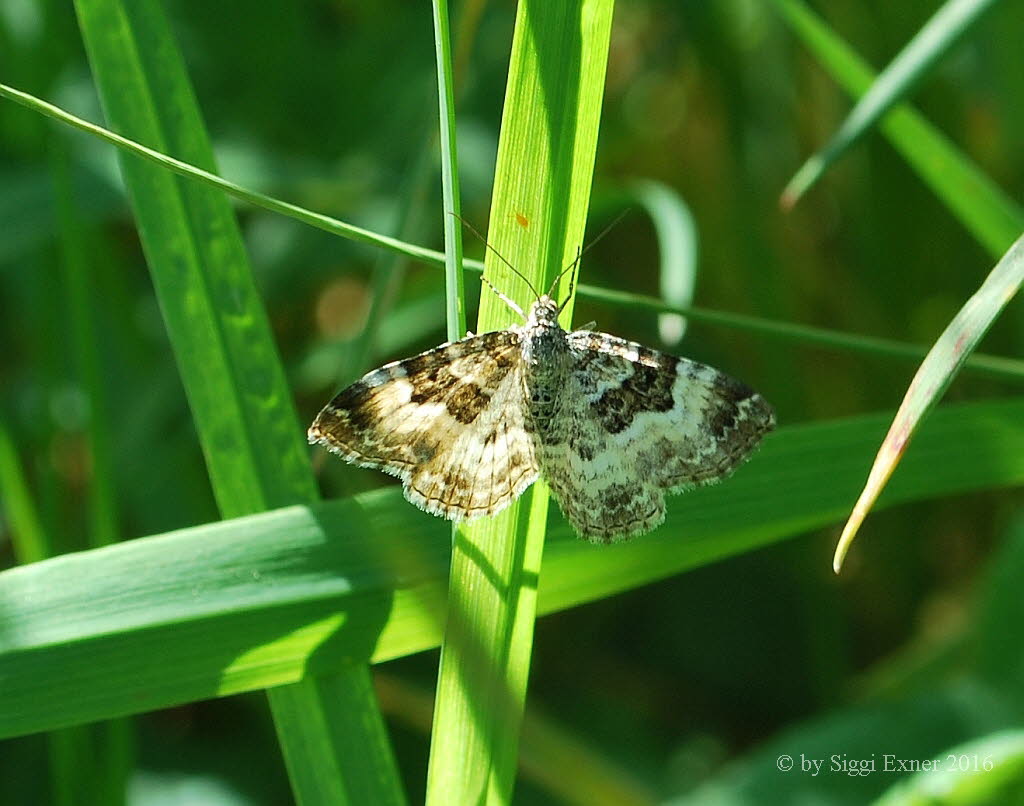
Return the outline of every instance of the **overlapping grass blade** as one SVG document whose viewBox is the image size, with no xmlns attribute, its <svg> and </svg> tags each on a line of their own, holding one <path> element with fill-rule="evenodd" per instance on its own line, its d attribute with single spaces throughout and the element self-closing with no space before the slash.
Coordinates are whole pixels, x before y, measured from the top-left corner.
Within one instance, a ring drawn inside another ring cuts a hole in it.
<svg viewBox="0 0 1024 806">
<path fill-rule="evenodd" d="M 290 395 L 229 202 L 221 193 L 184 180 L 128 155 L 121 161 L 147 258 L 203 449 L 216 499 L 223 515 L 228 517 L 297 502 L 313 502 L 317 495 Z M 86 46 L 107 116 L 114 127 L 158 149 L 177 154 L 210 172 L 214 170 L 213 154 L 181 58 L 159 5 L 151 0 L 78 0 L 76 6 Z M 330 794 L 340 787 L 383 804 L 402 800 L 389 748 L 364 667 L 341 665 L 326 678 L 294 684 L 312 689 L 302 696 L 270 691 L 275 721 L 298 798 L 302 803 L 336 802 Z M 341 726 L 328 720 L 320 694 L 324 687 L 363 693 L 345 728 L 362 736 L 362 753 L 358 761 L 344 752 L 349 743 Z"/>
<path fill-rule="evenodd" d="M 879 75 L 859 100 L 827 145 L 805 163 L 792 178 L 782 195 L 783 204 L 787 207 L 794 205 L 834 162 L 848 150 L 894 106 L 907 96 L 921 79 L 971 28 L 997 0 L 948 0 Z"/>
<path fill-rule="evenodd" d="M 916 373 L 874 461 L 867 481 L 842 532 L 834 557 L 834 568 L 837 574 L 861 524 L 902 458 L 911 439 L 928 413 L 937 403 L 971 352 L 1024 281 L 1024 236 L 1022 236 L 995 267 L 978 290 L 961 309 L 941 335 Z"/>
</svg>

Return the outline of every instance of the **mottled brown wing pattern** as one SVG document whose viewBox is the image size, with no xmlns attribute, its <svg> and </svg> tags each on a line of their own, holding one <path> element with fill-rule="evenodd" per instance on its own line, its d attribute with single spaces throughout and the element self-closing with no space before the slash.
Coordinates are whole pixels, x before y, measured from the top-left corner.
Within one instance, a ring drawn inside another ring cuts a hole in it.
<svg viewBox="0 0 1024 806">
<path fill-rule="evenodd" d="M 493 514 L 506 507 L 537 478 L 538 468 L 524 410 L 519 333 L 510 330 L 486 333 L 434 348 L 410 359 L 394 362 L 374 371 L 339 393 L 319 414 L 309 430 L 309 441 L 321 444 L 354 464 L 383 470 L 402 479 L 406 499 L 428 512 L 454 520 Z"/>
<path fill-rule="evenodd" d="M 663 522 L 665 510 L 664 494 L 723 479 L 748 457 L 766 432 L 774 427 L 774 415 L 768 403 L 749 387 L 710 367 L 602 333 L 578 331 L 566 335 L 574 358 L 559 412 L 565 428 L 540 449 L 541 469 L 568 520 L 582 537 L 595 542 L 608 542 L 651 531 Z"/>
</svg>

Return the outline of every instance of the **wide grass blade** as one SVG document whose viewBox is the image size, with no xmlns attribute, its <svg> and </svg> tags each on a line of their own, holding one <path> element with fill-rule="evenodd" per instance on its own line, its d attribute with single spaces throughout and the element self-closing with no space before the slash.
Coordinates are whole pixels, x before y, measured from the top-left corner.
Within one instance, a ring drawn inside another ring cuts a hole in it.
<svg viewBox="0 0 1024 806">
<path fill-rule="evenodd" d="M 492 201 L 485 277 L 526 311 L 536 296 L 530 286 L 542 292 L 574 257 L 582 238 L 590 192 L 612 12 L 611 0 L 578 0 L 556 4 L 527 0 L 519 4 L 512 48 Z M 507 803 L 511 795 L 532 642 L 538 579 L 546 527 L 547 490 L 540 482 L 500 515 L 461 526 L 453 549 L 448 616 L 440 667 L 427 787 L 427 803 Z M 477 329 L 482 332 L 518 324 L 517 318 L 494 293 L 483 293 Z M 570 278 L 564 278 L 565 320 L 571 317 L 572 300 L 566 298 Z M 527 280 L 518 279 L 494 254 L 502 254 Z"/>
<path fill-rule="evenodd" d="M 955 216 L 995 258 L 1001 256 L 1024 229 L 1024 210 L 1004 193 L 960 151 L 915 111 L 902 104 L 896 106 L 880 123 L 881 131 Z M 820 60 L 833 77 L 851 94 L 859 96 L 870 88 L 876 76 L 868 65 L 799 0 L 771 0 L 782 16 Z"/>
<path fill-rule="evenodd" d="M 971 352 L 1024 281 L 1024 236 L 1022 236 L 995 267 L 978 290 L 960 310 L 938 339 L 913 378 L 873 464 L 867 481 L 844 528 L 836 549 L 833 566 L 837 574 L 860 526 L 903 456 L 911 439 L 928 413 L 937 403 Z"/>
<path fill-rule="evenodd" d="M 785 207 L 792 207 L 833 163 L 849 149 L 894 106 L 907 96 L 922 78 L 971 28 L 997 0 L 948 0 L 918 32 L 897 56 L 876 78 L 869 89 L 859 100 L 830 141 L 820 152 L 809 158 L 794 176 L 782 194 L 782 202 Z"/>
<path fill-rule="evenodd" d="M 285 378 L 229 201 L 219 192 L 183 180 L 129 155 L 122 160 L 122 170 L 138 223 L 144 249 L 201 442 L 215 496 L 223 516 L 229 517 L 292 503 L 315 501 L 317 493 Z M 162 151 L 174 153 L 209 172 L 215 171 L 212 151 L 181 58 L 160 7 L 154 0 L 78 0 L 76 6 L 86 46 L 107 117 L 115 128 Z M 295 685 L 311 688 L 338 683 L 362 694 L 359 708 L 349 713 L 348 729 L 363 736 L 363 752 L 357 761 L 337 742 L 339 726 L 330 724 L 316 691 L 303 696 L 270 691 L 276 724 L 299 802 L 327 804 L 340 785 L 355 793 L 375 792 L 375 803 L 402 802 L 382 722 L 369 688 L 367 668 L 340 665 L 331 673 L 348 682 L 302 680 Z M 390 766 L 390 777 L 383 781 L 369 771 Z"/>
<path fill-rule="evenodd" d="M 451 545 L 448 525 L 402 503 L 400 491 L 392 488 L 345 500 L 279 510 L 60 557 L 0 573 L 0 677 L 4 682 L 4 708 L 0 709 L 0 738 L 287 683 L 351 662 L 386 660 L 437 646 L 444 621 L 446 580 Z M 665 524 L 654 534 L 614 547 L 595 547 L 576 539 L 562 517 L 551 514 L 537 612 L 547 613 L 592 601 L 796 535 L 843 518 L 890 419 L 886 414 L 785 429 L 769 436 L 756 458 L 726 483 L 672 498 Z M 931 416 L 878 505 L 883 505 L 1024 483 L 1024 400 L 1007 400 L 939 407 Z M 376 527 L 372 532 L 353 526 L 356 503 Z"/>
</svg>

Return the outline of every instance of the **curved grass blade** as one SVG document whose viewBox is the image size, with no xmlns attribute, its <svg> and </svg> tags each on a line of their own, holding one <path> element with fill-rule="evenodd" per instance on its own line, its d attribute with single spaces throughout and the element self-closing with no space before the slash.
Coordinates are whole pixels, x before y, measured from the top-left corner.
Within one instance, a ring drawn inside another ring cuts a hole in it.
<svg viewBox="0 0 1024 806">
<path fill-rule="evenodd" d="M 130 138 L 78 117 L 54 105 L 0 82 L 0 96 L 6 97 L 34 111 L 78 129 L 121 149 L 181 176 L 189 177 L 205 185 L 216 188 L 254 206 L 294 218 L 316 228 L 360 242 L 383 247 L 404 255 L 439 265 L 443 265 L 444 257 L 442 253 L 370 231 L 251 190 L 218 176 L 215 172 L 198 167 L 190 162 L 169 156 L 158 149 L 148 147 Z M 482 269 L 482 263 L 470 262 L 475 268 Z"/>
<path fill-rule="evenodd" d="M 872 466 L 868 480 L 844 528 L 835 552 L 833 567 L 837 574 L 860 526 L 903 456 L 909 442 L 927 414 L 936 404 L 971 352 L 1024 281 L 1024 236 L 1022 236 L 995 267 L 978 290 L 961 309 L 938 339 L 915 375 L 901 404 Z"/>
<path fill-rule="evenodd" d="M 695 221 L 687 205 L 675 190 L 662 183 L 649 180 L 632 182 L 628 189 L 649 215 L 654 226 L 659 250 L 659 280 L 661 299 L 670 306 L 685 307 L 693 303 L 698 265 L 698 234 Z M 658 316 L 659 334 L 662 342 L 668 345 L 678 344 L 686 333 L 686 318 L 679 314 L 663 313 Z"/>
<path fill-rule="evenodd" d="M 998 187 L 943 135 L 907 105 L 899 104 L 881 120 L 880 129 L 891 143 L 953 214 L 995 258 L 1001 256 L 1024 229 L 1024 210 Z M 799 0 L 772 0 L 781 15 L 815 54 L 830 73 L 849 93 L 859 96 L 868 90 L 874 78 L 873 72 L 864 61 Z"/>
<path fill-rule="evenodd" d="M 857 102 L 834 136 L 824 148 L 806 161 L 789 182 L 782 195 L 782 205 L 786 208 L 793 207 L 831 165 L 850 148 L 895 105 L 905 98 L 928 72 L 971 28 L 997 0 L 948 0 L 928 21 L 879 75 Z"/>
</svg>

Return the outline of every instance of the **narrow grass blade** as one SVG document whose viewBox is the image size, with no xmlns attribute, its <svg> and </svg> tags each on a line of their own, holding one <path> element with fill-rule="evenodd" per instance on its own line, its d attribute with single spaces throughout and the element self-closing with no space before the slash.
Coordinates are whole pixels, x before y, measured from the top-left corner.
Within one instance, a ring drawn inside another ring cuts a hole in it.
<svg viewBox="0 0 1024 806">
<path fill-rule="evenodd" d="M 694 320 L 736 329 L 799 345 L 829 348 L 878 357 L 918 362 L 927 355 L 928 347 L 895 340 L 847 333 L 827 329 L 739 314 L 711 310 L 695 306 L 670 307 L 658 298 L 627 292 L 581 285 L 577 289 L 581 296 L 623 307 L 633 307 L 655 311 L 673 310 Z M 1024 381 L 1024 360 L 979 354 L 973 354 L 966 360 L 965 367 L 977 373 L 1018 383 Z"/>
<path fill-rule="evenodd" d="M 0 96 L 6 96 L 40 113 L 82 129 L 123 149 L 262 208 L 274 211 L 340 236 L 363 242 L 437 266 L 444 265 L 445 257 L 443 253 L 355 227 L 339 220 L 247 190 L 214 175 L 151 150 L 71 115 L 31 96 L 0 84 Z M 696 320 L 761 334 L 789 341 L 803 342 L 836 349 L 917 361 L 926 354 L 927 348 L 896 341 L 706 309 L 696 306 L 674 305 L 660 299 L 626 291 L 602 288 L 586 284 L 577 284 L 576 291 L 580 296 L 621 306 L 637 307 L 685 316 Z M 1024 378 L 1024 361 L 974 353 L 964 368 L 995 377 L 1013 380 Z M 482 271 L 484 265 L 478 261 L 465 259 L 462 267 L 474 271 Z M 1012 212 L 1007 212 L 1007 220 L 1013 220 Z M 1024 228 L 1024 213 L 1020 219 Z"/>
<path fill-rule="evenodd" d="M 178 178 L 130 155 L 121 162 L 153 280 L 200 438 L 215 495 L 223 516 L 240 515 L 290 503 L 314 501 L 317 493 L 288 388 L 230 204 L 221 193 Z M 215 169 L 212 151 L 181 58 L 160 7 L 154 0 L 78 0 L 76 8 L 105 111 L 114 127 L 161 150 L 175 153 L 211 172 Z M 368 695 L 360 698 L 360 708 L 349 713 L 348 729 L 363 735 L 363 753 L 357 761 L 336 744 L 338 726 L 329 726 L 315 691 L 303 696 L 272 690 L 275 721 L 300 803 L 319 803 L 340 784 L 353 791 L 377 791 L 376 803 L 402 802 L 376 702 Z M 369 692 L 366 667 L 340 666 L 330 674 L 347 678 L 354 692 Z M 392 773 L 385 782 L 368 773 L 390 765 Z M 297 686 L 312 688 L 323 684 L 303 679 Z"/>
<path fill-rule="evenodd" d="M 486 277 L 526 311 L 535 298 L 531 285 L 542 292 L 574 258 L 584 230 L 592 177 L 612 11 L 611 0 L 578 0 L 556 4 L 527 0 L 519 4 L 513 41 L 492 202 Z M 448 618 L 440 665 L 427 788 L 427 804 L 505 803 L 510 801 L 532 643 L 538 578 L 546 528 L 547 490 L 539 483 L 501 515 L 461 527 L 453 549 Z M 516 322 L 511 311 L 493 293 L 483 293 L 478 330 L 495 330 Z M 571 316 L 568 276 L 562 283 L 566 322 Z M 493 253 L 502 254 L 527 280 L 518 279 Z M 528 219 L 528 229 L 517 223 Z"/>
<path fill-rule="evenodd" d="M 938 339 L 914 377 L 872 466 L 868 480 L 842 532 L 835 554 L 833 566 L 837 574 L 860 526 L 903 456 L 909 442 L 927 414 L 937 403 L 971 352 L 1024 281 L 1024 236 L 1022 236 L 995 267 L 978 290 L 961 309 Z"/>
<path fill-rule="evenodd" d="M 995 258 L 1003 254 L 1024 229 L 1024 210 L 1004 193 L 960 151 L 917 113 L 905 105 L 899 104 L 880 123 L 881 131 L 955 216 Z M 875 76 L 864 61 L 799 0 L 771 0 L 782 16 L 815 54 L 830 73 L 849 93 L 859 96 L 868 90 Z"/>
<path fill-rule="evenodd" d="M 457 340 L 466 334 L 466 316 L 464 303 L 463 258 L 461 231 L 461 208 L 458 179 L 454 81 L 452 68 L 449 18 L 447 0 L 432 0 L 439 106 L 441 167 L 446 289 L 446 319 L 448 340 Z"/>
<path fill-rule="evenodd" d="M 828 144 L 817 154 L 813 156 L 799 169 L 782 194 L 783 207 L 792 207 L 835 161 L 851 147 L 894 106 L 907 96 L 922 78 L 970 29 L 997 0 L 948 0 L 919 31 L 888 66 L 878 75 L 867 92 L 861 97 Z"/>
<path fill-rule="evenodd" d="M 441 265 L 444 255 L 439 252 L 410 244 L 354 226 L 328 216 L 310 211 L 256 192 L 219 177 L 215 172 L 201 168 L 187 161 L 169 156 L 159 149 L 145 146 L 133 139 L 78 117 L 54 105 L 7 85 L 0 84 L 0 96 L 6 97 L 34 111 L 78 129 L 181 176 L 186 176 L 260 208 L 288 216 L 314 227 L 361 242 L 388 248 L 399 253 Z"/>
<path fill-rule="evenodd" d="M 59 557 L 0 573 L 0 674 L 4 684 L 4 706 L 0 711 L 0 738 L 288 683 L 350 662 L 387 660 L 438 646 L 444 621 L 451 541 L 448 525 L 403 503 L 400 491 L 392 488 L 348 499 L 287 508 Z M 656 533 L 614 547 L 596 547 L 576 539 L 560 514 L 551 513 L 537 611 L 547 613 L 597 600 L 843 519 L 891 417 L 873 415 L 782 429 L 767 438 L 757 457 L 726 483 L 672 498 L 665 523 Z M 941 406 L 928 419 L 879 506 L 1024 484 L 1024 399 Z M 353 525 L 359 510 L 375 525 L 372 531 Z"/>
</svg>

